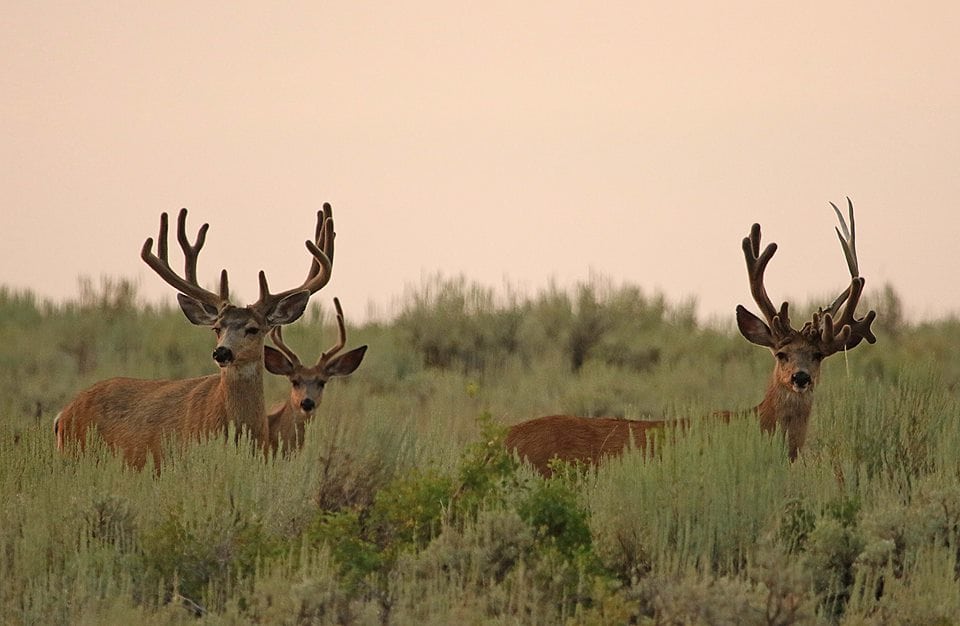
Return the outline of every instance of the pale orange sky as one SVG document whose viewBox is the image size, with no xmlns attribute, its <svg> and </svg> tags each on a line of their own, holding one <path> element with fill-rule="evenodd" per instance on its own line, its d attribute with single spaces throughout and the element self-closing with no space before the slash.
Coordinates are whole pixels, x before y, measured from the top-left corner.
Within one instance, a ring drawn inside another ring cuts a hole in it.
<svg viewBox="0 0 960 626">
<path fill-rule="evenodd" d="M 960 145 L 960 3 L 706 3 L 648 2 L 186 3 L 6 2 L 0 22 L 0 194 L 0 283 L 55 298 L 76 296 L 78 275 L 137 277 L 144 297 L 174 303 L 174 293 L 138 259 L 142 240 L 156 234 L 159 212 L 190 208 L 192 228 L 207 220 L 212 226 L 200 264 L 201 280 L 212 285 L 221 266 L 229 269 L 233 288 L 245 302 L 256 297 L 256 271 L 263 267 L 276 290 L 300 282 L 309 261 L 303 246 L 322 201 L 334 203 L 339 234 L 334 278 L 319 298 L 341 297 L 350 319 L 362 318 L 372 301 L 385 312 L 406 287 L 435 272 L 536 291 L 553 279 L 565 286 L 594 274 L 664 292 L 674 300 L 695 296 L 701 315 L 731 317 L 736 303 L 750 304 L 740 241 L 755 220 L 780 249 L 766 274 L 773 300 L 832 295 L 848 283 L 829 204 L 851 196 L 857 207 L 860 261 L 869 292 L 891 282 L 917 318 L 959 313 Z"/>
</svg>

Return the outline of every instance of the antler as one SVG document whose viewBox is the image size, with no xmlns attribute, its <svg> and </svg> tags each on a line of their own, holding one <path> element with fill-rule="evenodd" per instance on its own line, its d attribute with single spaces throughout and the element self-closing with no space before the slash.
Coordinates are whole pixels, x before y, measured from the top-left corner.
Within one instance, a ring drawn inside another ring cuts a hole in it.
<svg viewBox="0 0 960 626">
<path fill-rule="evenodd" d="M 851 277 L 855 278 L 859 277 L 859 269 L 855 243 L 855 222 L 852 202 L 847 196 L 849 218 L 850 222 L 849 229 L 840 210 L 834 203 L 830 202 L 840 222 L 840 227 L 834 227 L 841 244 Z M 831 315 L 835 315 L 850 292 L 850 287 L 847 287 L 834 301 L 827 310 Z"/>
<path fill-rule="evenodd" d="M 282 337 L 282 326 L 276 326 L 270 330 L 270 338 L 279 351 L 285 355 L 295 367 L 302 367 L 302 363 L 296 353 L 285 344 Z"/>
<path fill-rule="evenodd" d="M 840 226 L 835 229 L 841 244 L 851 277 L 851 285 L 840 294 L 826 310 L 821 309 L 804 328 L 804 333 L 811 333 L 819 340 L 825 355 L 854 348 L 864 339 L 869 343 L 876 343 L 876 338 L 870 327 L 877 314 L 871 309 L 864 318 L 859 319 L 855 318 L 855 311 L 860 299 L 865 282 L 864 278 L 860 277 L 855 242 L 855 222 L 852 201 L 848 198 L 849 229 L 839 209 L 834 203 L 830 202 L 840 222 Z"/>
<path fill-rule="evenodd" d="M 777 249 L 777 243 L 770 243 L 760 254 L 760 242 L 761 238 L 760 225 L 755 223 L 751 228 L 749 236 L 743 239 L 742 245 L 746 262 L 751 293 L 773 334 L 779 338 L 784 338 L 793 332 L 790 324 L 787 301 L 782 303 L 779 313 L 769 297 L 764 285 L 764 273 L 767 265 Z"/>
<path fill-rule="evenodd" d="M 320 370 L 336 356 L 343 348 L 346 344 L 346 332 L 343 311 L 339 299 L 335 297 L 333 300 L 336 311 L 336 318 L 338 326 L 338 341 L 328 350 L 323 352 L 315 366 L 312 369 Z M 270 337 L 275 346 L 288 358 L 295 367 L 302 367 L 302 363 L 297 354 L 290 348 L 285 343 L 282 337 L 282 327 L 278 326 L 270 330 Z"/>
<path fill-rule="evenodd" d="M 306 240 L 306 246 L 313 256 L 313 260 L 306 279 L 300 286 L 275 294 L 270 293 L 265 274 L 261 269 L 259 276 L 260 298 L 253 306 L 261 309 L 268 310 L 285 298 L 294 293 L 301 291 L 308 291 L 313 295 L 328 283 L 331 277 L 334 252 L 334 243 L 335 235 L 331 204 L 324 203 L 323 208 L 317 212 L 317 222 L 314 241 Z"/>
<path fill-rule="evenodd" d="M 177 237 L 185 258 L 185 277 L 181 278 L 169 265 L 167 240 L 168 226 L 168 216 L 166 212 L 161 213 L 160 229 L 157 240 L 157 255 L 152 253 L 153 238 L 147 238 L 142 248 L 141 257 L 163 280 L 180 292 L 200 302 L 218 308 L 229 299 L 228 279 L 226 270 L 221 270 L 220 293 L 216 294 L 200 287 L 197 281 L 197 259 L 204 242 L 209 225 L 204 223 L 199 230 L 195 244 L 190 244 L 185 233 L 187 209 L 183 207 L 178 214 Z"/>
<path fill-rule="evenodd" d="M 328 350 L 322 353 L 317 363 L 316 367 L 322 367 L 331 361 L 333 357 L 342 350 L 346 343 L 346 334 L 343 311 L 339 299 L 335 297 L 333 300 L 336 312 L 336 317 L 338 325 L 338 342 Z"/>
</svg>

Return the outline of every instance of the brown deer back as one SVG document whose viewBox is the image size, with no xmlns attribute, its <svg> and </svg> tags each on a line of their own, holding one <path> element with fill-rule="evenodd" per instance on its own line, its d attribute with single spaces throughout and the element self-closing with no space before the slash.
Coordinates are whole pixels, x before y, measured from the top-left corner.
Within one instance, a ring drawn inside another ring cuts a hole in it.
<svg viewBox="0 0 960 626">
<path fill-rule="evenodd" d="M 554 415 L 537 418 L 514 425 L 508 431 L 505 441 L 508 450 L 515 450 L 521 459 L 526 459 L 544 476 L 553 475 L 548 464 L 554 457 L 566 462 L 580 462 L 586 464 L 596 464 L 602 457 L 619 454 L 630 444 L 643 451 L 653 442 L 650 433 L 664 428 L 665 421 L 628 420 L 609 418 L 588 418 L 565 415 Z"/>
<path fill-rule="evenodd" d="M 94 427 L 99 435 L 111 449 L 122 451 L 125 460 L 138 470 L 144 466 L 148 454 L 152 454 L 157 462 L 161 459 L 162 437 L 175 433 L 195 436 L 224 427 L 226 420 L 220 403 L 219 415 L 208 411 L 219 403 L 211 404 L 207 399 L 219 383 L 219 375 L 198 378 L 177 380 L 143 380 L 119 377 L 102 381 L 82 391 L 61 411 L 56 423 L 57 445 L 62 450 L 68 441 L 76 440 L 83 449 L 89 428 Z"/>
</svg>

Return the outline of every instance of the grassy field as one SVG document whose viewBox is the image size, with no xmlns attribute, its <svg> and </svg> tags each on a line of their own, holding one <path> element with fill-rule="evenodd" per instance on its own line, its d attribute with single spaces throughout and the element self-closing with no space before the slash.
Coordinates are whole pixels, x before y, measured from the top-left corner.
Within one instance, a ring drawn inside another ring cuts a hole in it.
<svg viewBox="0 0 960 626">
<path fill-rule="evenodd" d="M 75 393 L 96 380 L 118 375 L 158 378 L 213 374 L 212 335 L 189 324 L 178 310 L 146 307 L 126 281 L 83 282 L 77 301 L 54 307 L 29 295 L 0 289 L 0 616 L 2 624 L 295 624 L 817 624 L 955 624 L 960 620 L 960 323 L 952 318 L 920 325 L 904 323 L 895 291 L 876 289 L 878 343 L 826 361 L 807 446 L 797 462 L 789 463 L 780 440 L 762 435 L 749 417 L 723 424 L 697 419 L 689 431 L 669 438 L 655 459 L 631 452 L 591 472 L 564 471 L 546 482 L 505 454 L 500 443 L 505 425 L 550 413 L 636 417 L 694 417 L 718 409 L 746 409 L 759 402 L 773 363 L 766 350 L 747 344 L 729 323 L 698 324 L 694 307 L 598 279 L 568 292 L 550 288 L 534 296 L 499 295 L 463 280 L 437 278 L 408 293 L 394 319 L 349 328 L 349 345 L 370 344 L 366 361 L 351 378 L 331 382 L 301 453 L 268 461 L 218 439 L 170 452 L 163 473 L 131 472 L 94 441 L 81 459 L 55 451 L 50 420 Z M 284 339 L 308 361 L 333 342 L 329 298 L 320 293 L 302 321 L 288 328 Z M 267 399 L 282 400 L 288 382 L 270 376 Z"/>
</svg>

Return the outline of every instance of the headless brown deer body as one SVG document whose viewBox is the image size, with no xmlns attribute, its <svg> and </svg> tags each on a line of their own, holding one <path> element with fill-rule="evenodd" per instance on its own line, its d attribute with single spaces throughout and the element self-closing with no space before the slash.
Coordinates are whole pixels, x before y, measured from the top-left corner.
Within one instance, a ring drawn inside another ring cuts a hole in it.
<svg viewBox="0 0 960 626">
<path fill-rule="evenodd" d="M 550 462 L 555 458 L 570 463 L 594 464 L 604 457 L 619 454 L 631 443 L 638 449 L 644 450 L 652 443 L 649 439 L 652 432 L 664 428 L 668 422 L 660 420 L 631 420 L 611 418 L 591 418 L 563 415 L 552 415 L 533 419 L 514 425 L 509 429 L 504 444 L 510 450 L 515 450 L 519 456 L 527 461 L 543 476 L 551 476 Z"/>
<path fill-rule="evenodd" d="M 160 466 L 164 441 L 173 438 L 183 441 L 195 440 L 226 431 L 232 424 L 238 436 L 243 432 L 261 449 L 266 450 L 269 442 L 263 387 L 263 354 L 265 337 L 271 329 L 294 321 L 302 315 L 310 296 L 329 281 L 332 268 L 334 231 L 330 207 L 326 204 L 318 216 L 315 240 L 306 242 L 313 259 L 307 278 L 299 287 L 276 294 L 270 294 L 264 272 L 260 272 L 260 299 L 250 306 L 236 306 L 230 302 L 227 273 L 222 271 L 218 294 L 199 287 L 196 271 L 197 259 L 209 225 L 202 225 L 195 244 L 190 244 L 185 233 L 186 209 L 181 210 L 178 219 L 178 239 L 185 257 L 184 277 L 177 275 L 169 265 L 167 251 L 168 215 L 162 214 L 156 255 L 152 254 L 153 239 L 147 239 L 140 254 L 143 260 L 163 279 L 177 290 L 180 307 L 190 322 L 213 329 L 218 340 L 212 356 L 220 370 L 219 374 L 180 380 L 144 380 L 128 378 L 114 378 L 102 381 L 81 392 L 57 416 L 54 427 L 58 448 L 62 450 L 73 440 L 82 449 L 91 426 L 110 448 L 121 451 L 126 462 L 135 469 L 143 468 L 149 455 Z"/>
<path fill-rule="evenodd" d="M 741 306 L 736 307 L 739 332 L 749 341 L 770 349 L 775 358 L 774 370 L 763 399 L 753 410 L 764 433 L 779 431 L 785 435 L 790 460 L 795 459 L 805 442 L 813 401 L 813 392 L 818 383 L 822 360 L 840 351 L 851 350 L 865 340 L 870 343 L 877 341 L 870 328 L 877 314 L 872 310 L 862 319 L 854 316 L 864 285 L 864 279 L 860 277 L 855 245 L 855 224 L 852 204 L 849 200 L 849 230 L 840 210 L 831 203 L 840 221 L 837 231 L 851 276 L 850 285 L 825 309 L 821 309 L 798 330 L 791 326 L 787 301 L 777 310 L 768 297 L 763 281 L 764 270 L 778 247 L 771 243 L 760 253 L 760 226 L 755 223 L 742 243 L 752 295 L 765 319 L 761 319 Z M 552 459 L 595 463 L 605 456 L 621 453 L 631 440 L 639 449 L 648 446 L 649 432 L 669 426 L 685 428 L 689 420 L 678 420 L 674 422 L 622 420 L 568 416 L 548 416 L 517 424 L 509 429 L 504 445 L 529 461 L 544 476 L 552 474 L 547 463 Z M 728 421 L 733 413 L 720 410 L 714 415 Z"/>
<path fill-rule="evenodd" d="M 334 298 L 339 335 L 337 344 L 322 353 L 316 364 L 311 367 L 304 366 L 297 354 L 284 343 L 281 326 L 273 329 L 270 336 L 277 348 L 266 346 L 263 351 L 266 369 L 273 374 L 287 377 L 291 384 L 291 392 L 287 401 L 274 407 L 267 415 L 271 448 L 274 454 L 281 450 L 289 452 L 302 448 L 306 425 L 311 420 L 320 404 L 326 383 L 333 377 L 350 375 L 359 367 L 367 349 L 367 345 L 339 354 L 346 344 L 346 331 L 343 313 L 339 300 Z"/>
</svg>

